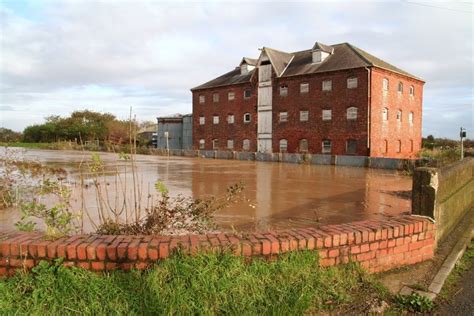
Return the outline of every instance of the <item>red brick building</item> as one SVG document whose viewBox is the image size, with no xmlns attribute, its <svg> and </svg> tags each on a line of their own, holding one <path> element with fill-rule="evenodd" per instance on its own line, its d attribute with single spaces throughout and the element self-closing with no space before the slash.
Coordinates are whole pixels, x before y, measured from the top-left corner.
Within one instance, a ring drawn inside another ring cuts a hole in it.
<svg viewBox="0 0 474 316">
<path fill-rule="evenodd" d="M 192 89 L 193 99 L 193 144 L 196 149 L 274 152 L 307 152 L 317 154 L 348 155 L 360 155 L 378 157 L 410 158 L 415 156 L 421 147 L 422 99 L 424 81 L 348 43 L 329 46 L 317 42 L 312 49 L 290 53 L 263 47 L 259 59 L 243 58 L 239 67 L 219 77 Z"/>
</svg>

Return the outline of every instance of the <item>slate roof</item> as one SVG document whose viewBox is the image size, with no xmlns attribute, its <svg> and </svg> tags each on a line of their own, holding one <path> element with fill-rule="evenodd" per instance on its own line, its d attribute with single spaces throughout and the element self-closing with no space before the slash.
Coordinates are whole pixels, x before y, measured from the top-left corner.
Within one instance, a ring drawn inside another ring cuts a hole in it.
<svg viewBox="0 0 474 316">
<path fill-rule="evenodd" d="M 329 46 L 316 42 L 313 48 L 322 50 L 328 52 L 333 51 L 322 63 L 312 63 L 312 50 L 299 51 L 290 53 L 280 51 L 266 47 L 262 48 L 270 59 L 276 74 L 280 77 L 285 77 L 350 69 L 365 67 L 377 67 L 395 72 L 421 81 L 423 80 L 399 68 L 388 63 L 349 43 L 342 43 Z M 190 90 L 196 90 L 221 86 L 250 82 L 252 76 L 257 68 L 252 70 L 245 74 L 241 74 L 239 67 L 217 78 L 196 87 Z M 247 59 L 252 62 L 257 60 L 244 57 L 243 61 Z"/>
</svg>

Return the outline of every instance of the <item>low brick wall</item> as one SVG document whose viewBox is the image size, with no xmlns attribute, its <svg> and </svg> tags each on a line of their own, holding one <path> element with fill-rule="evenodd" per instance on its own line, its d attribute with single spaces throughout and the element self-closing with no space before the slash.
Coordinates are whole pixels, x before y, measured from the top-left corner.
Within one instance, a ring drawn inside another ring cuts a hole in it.
<svg viewBox="0 0 474 316">
<path fill-rule="evenodd" d="M 179 236 L 120 236 L 98 235 L 78 235 L 50 241 L 44 239 L 44 235 L 40 233 L 10 232 L 0 232 L 0 276 L 11 275 L 18 269 L 30 269 L 42 260 L 64 259 L 64 265 L 75 266 L 97 271 L 108 271 L 116 269 L 129 270 L 133 268 L 145 269 L 152 264 L 167 257 L 178 249 L 184 252 L 193 254 L 199 251 L 232 251 L 235 255 L 250 256 L 274 256 L 291 251 L 304 250 L 318 250 L 321 266 L 330 266 L 351 261 L 360 262 L 362 266 L 373 273 L 420 262 L 432 258 L 434 253 L 435 226 L 429 219 L 412 216 L 404 216 L 385 220 L 352 222 L 347 224 L 323 226 L 319 228 L 294 229 L 237 235 L 231 233 Z"/>
<path fill-rule="evenodd" d="M 437 225 L 437 241 L 441 241 L 445 239 L 451 231 L 474 205 L 474 158 L 470 157 L 442 168 L 416 168 L 413 177 L 412 200 L 412 214 L 416 214 L 430 217 L 434 219 Z"/>
</svg>

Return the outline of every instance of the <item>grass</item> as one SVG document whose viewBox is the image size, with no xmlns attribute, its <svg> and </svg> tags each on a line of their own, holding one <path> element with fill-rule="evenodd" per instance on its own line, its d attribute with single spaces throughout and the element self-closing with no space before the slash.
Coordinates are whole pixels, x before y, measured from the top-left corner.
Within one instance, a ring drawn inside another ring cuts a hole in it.
<svg viewBox="0 0 474 316">
<path fill-rule="evenodd" d="M 34 143 L 16 142 L 8 143 L 0 142 L 0 146 L 5 147 L 13 147 L 24 148 L 43 149 L 56 149 L 57 146 L 53 143 Z"/>
<path fill-rule="evenodd" d="M 192 257 L 178 254 L 156 265 L 148 271 L 116 272 L 97 274 L 77 268 L 66 268 L 57 263 L 52 265 L 43 262 L 30 273 L 19 273 L 11 278 L 0 281 L 0 310 L 5 314 L 57 315 L 78 314 L 150 315 L 173 314 L 183 315 L 202 314 L 208 315 L 219 314 L 241 315 L 280 314 L 300 315 L 313 312 L 333 310 L 361 300 L 368 301 L 364 293 L 375 294 L 382 299 L 386 294 L 377 282 L 357 265 L 353 264 L 324 269 L 318 267 L 318 259 L 314 252 L 307 251 L 287 254 L 274 261 L 257 259 L 247 262 L 243 258 L 225 254 L 202 254 Z"/>
</svg>

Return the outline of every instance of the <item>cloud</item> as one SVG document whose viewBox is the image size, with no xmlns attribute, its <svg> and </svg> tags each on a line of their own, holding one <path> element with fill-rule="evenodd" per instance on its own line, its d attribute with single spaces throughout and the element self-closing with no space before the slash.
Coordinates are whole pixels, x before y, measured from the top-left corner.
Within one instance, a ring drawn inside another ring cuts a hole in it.
<svg viewBox="0 0 474 316">
<path fill-rule="evenodd" d="M 140 119 L 153 119 L 157 116 L 191 111 L 191 96 L 189 89 L 230 70 L 238 64 L 242 56 L 258 57 L 258 47 L 267 46 L 289 51 L 307 49 L 316 41 L 331 44 L 342 42 L 349 42 L 426 80 L 424 95 L 424 133 L 453 137 L 451 125 L 440 124 L 441 117 L 453 125 L 463 124 L 473 130 L 472 88 L 473 84 L 472 14 L 410 4 L 405 2 L 228 2 L 110 2 L 88 1 L 38 2 L 28 1 L 22 4 L 6 2 L 0 5 L 1 33 L 0 42 L 0 125 L 19 130 L 30 124 L 41 122 L 43 117 L 52 113 L 64 115 L 86 106 L 115 113 L 124 119 L 132 105 Z M 445 7 L 452 6 L 459 10 L 472 11 L 469 5 L 446 3 Z M 15 109 L 14 113 L 3 109 Z"/>
</svg>

